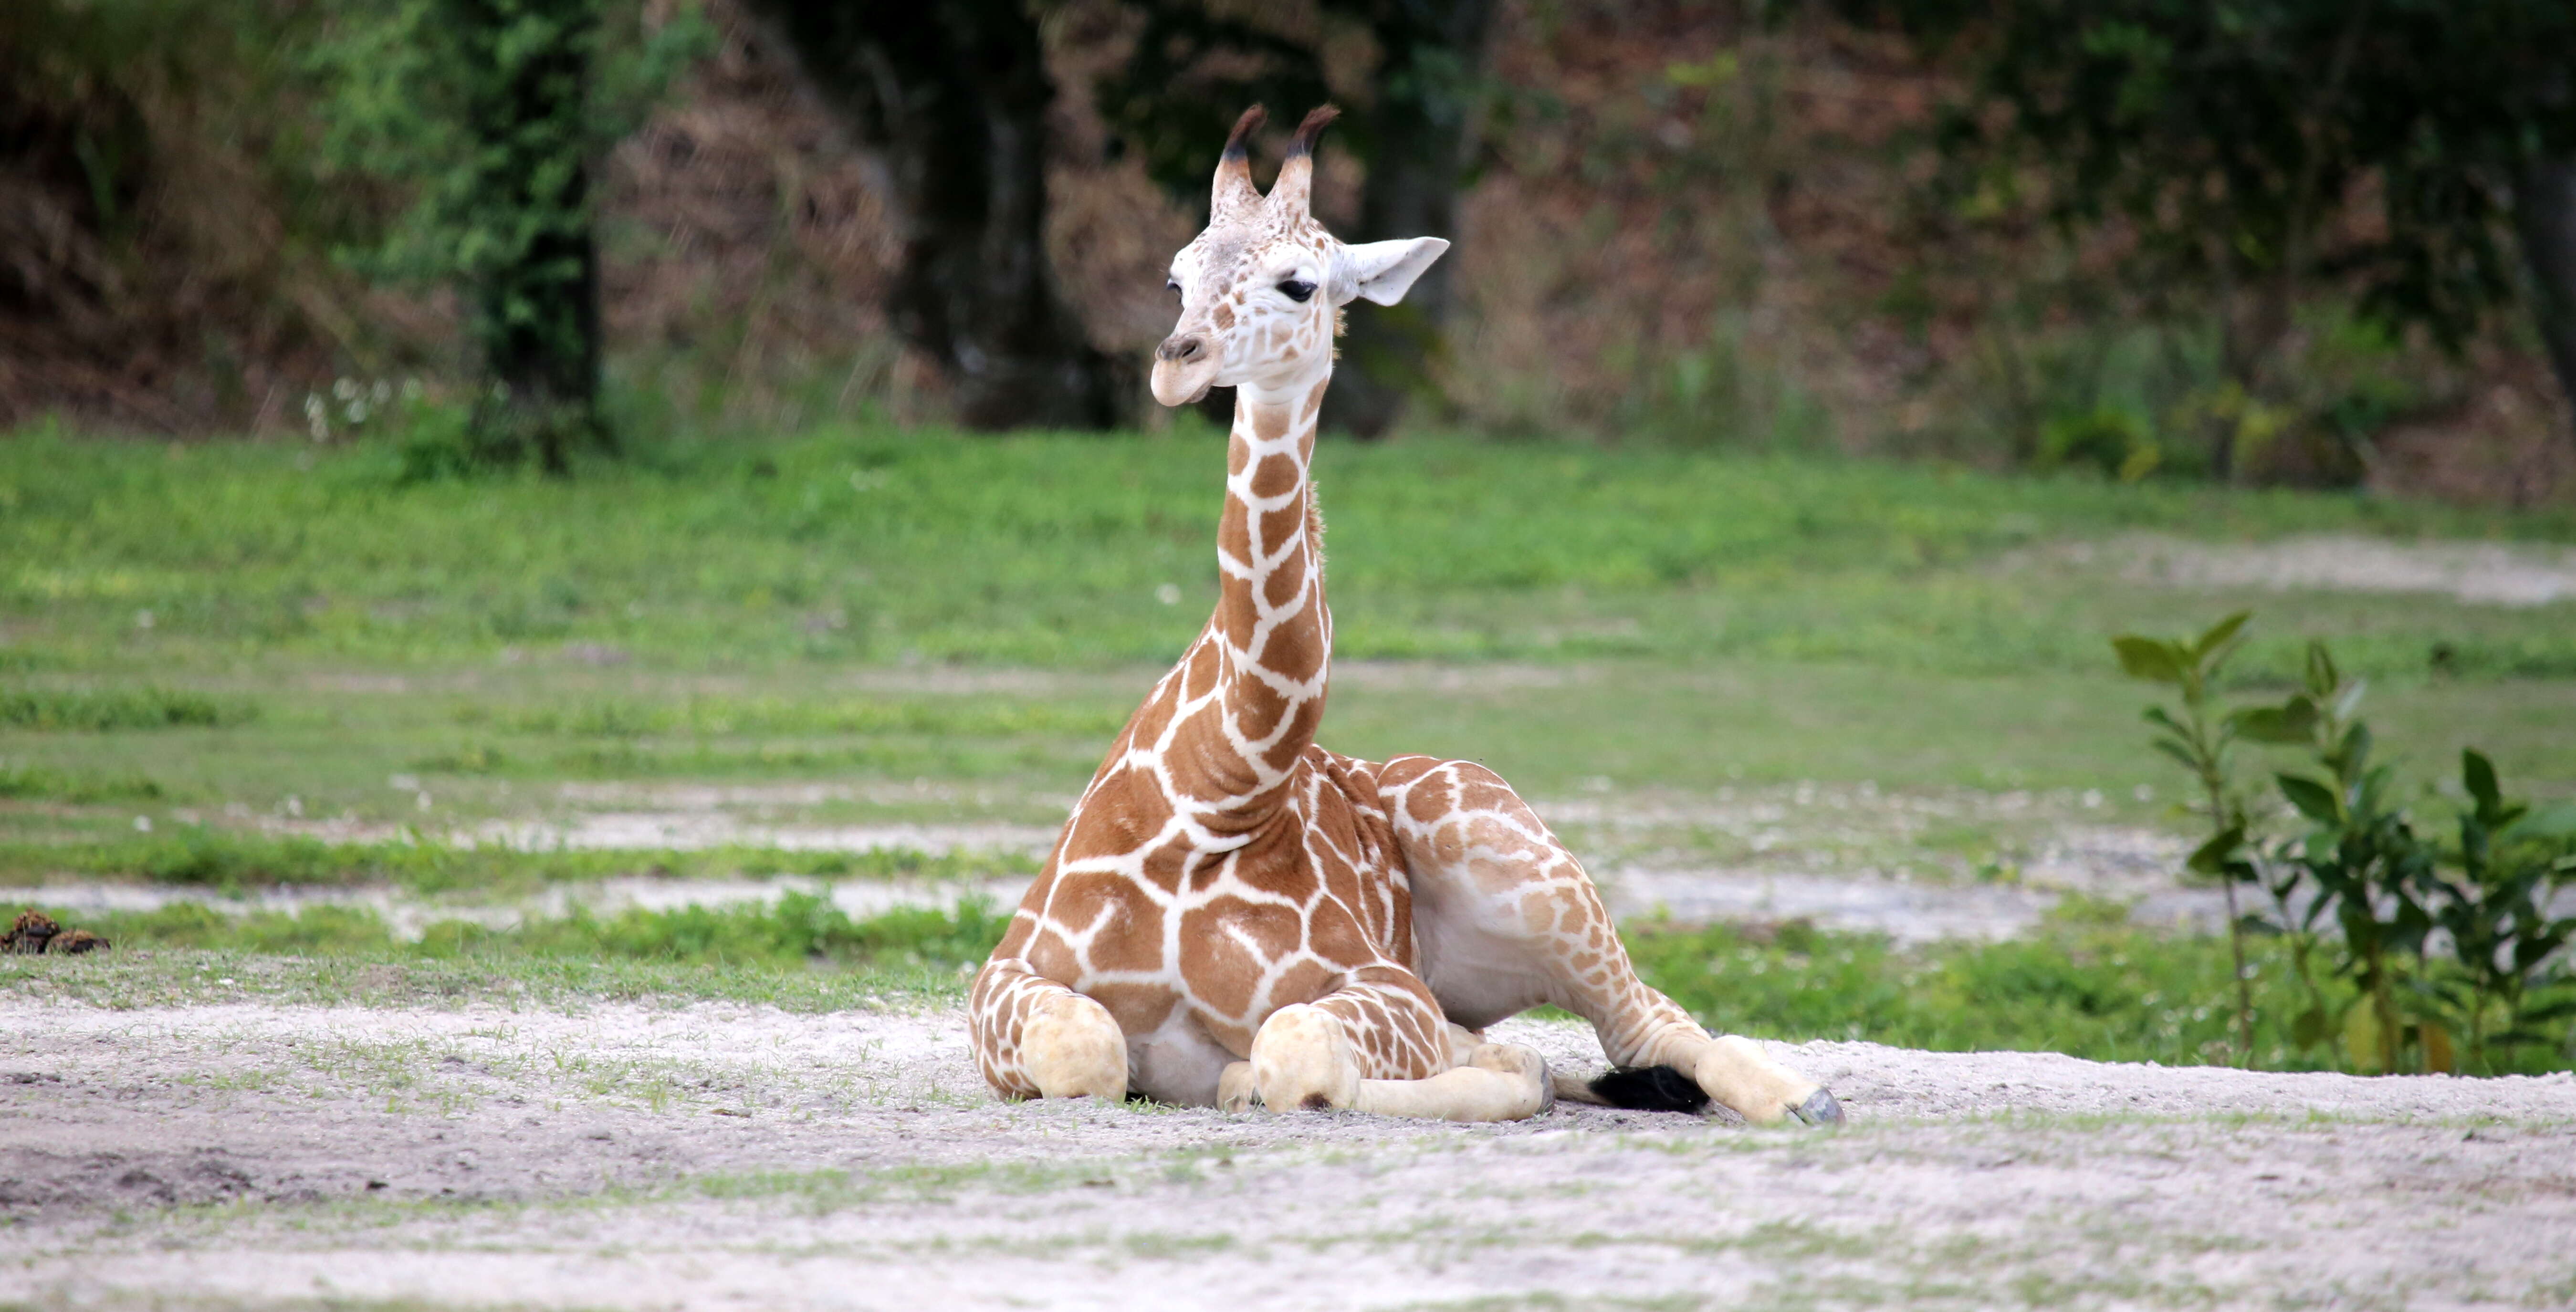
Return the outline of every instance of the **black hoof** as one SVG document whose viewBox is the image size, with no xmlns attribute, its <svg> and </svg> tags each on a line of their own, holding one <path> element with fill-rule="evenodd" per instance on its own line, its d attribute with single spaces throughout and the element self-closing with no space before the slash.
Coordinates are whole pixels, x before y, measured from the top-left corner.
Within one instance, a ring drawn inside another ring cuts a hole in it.
<svg viewBox="0 0 2576 1312">
<path fill-rule="evenodd" d="M 1790 1114 L 1802 1123 L 1812 1126 L 1822 1125 L 1839 1126 L 1844 1123 L 1844 1114 L 1839 1103 L 1829 1091 L 1820 1089 L 1800 1106 L 1793 1109 Z"/>
</svg>

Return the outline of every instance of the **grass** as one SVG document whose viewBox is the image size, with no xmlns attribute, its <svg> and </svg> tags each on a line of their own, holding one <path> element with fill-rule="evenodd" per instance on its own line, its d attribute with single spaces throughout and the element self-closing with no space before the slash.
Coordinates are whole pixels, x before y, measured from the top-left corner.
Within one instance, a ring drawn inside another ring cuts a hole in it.
<svg viewBox="0 0 2576 1312">
<path fill-rule="evenodd" d="M 192 805 L 430 825 L 530 812 L 529 787 L 568 780 L 811 779 L 960 782 L 985 800 L 880 807 L 878 818 L 1052 819 L 1158 668 L 1196 631 L 1213 590 L 1214 438 L 961 438 L 856 427 L 760 444 L 679 446 L 577 479 L 399 484 L 380 450 L 232 444 L 172 448 L 27 436 L 0 446 L 0 699 L 0 762 L 49 777 L 149 781 L 172 809 Z M 2119 799 L 2166 782 L 2136 749 L 2138 692 L 2116 680 L 2104 641 L 2113 631 L 2191 628 L 2248 599 L 2262 612 L 2239 675 L 2258 684 L 2290 673 L 2305 637 L 2332 637 L 2346 666 L 2375 677 L 2374 714 L 2397 749 L 2440 763 L 2473 741 L 2544 794 L 2576 783 L 2576 607 L 2475 607 L 2438 598 L 2189 591 L 2131 582 L 2114 567 L 2009 566 L 2014 552 L 2136 530 L 2232 541 L 2314 530 L 2569 540 L 2568 513 L 2471 512 L 2348 496 L 1990 476 L 1923 466 L 1423 440 L 1322 450 L 1342 673 L 1326 741 L 1367 756 L 1418 750 L 1485 760 L 1543 797 L 1606 780 L 1619 790 L 1836 780 L 1898 788 L 2094 788 Z M 1426 688 L 1370 679 L 1365 661 L 1512 666 Z M 17 813 L 0 826 L 63 837 L 134 818 Z M 13 789 L 21 799 L 91 805 L 153 799 L 70 787 Z"/>
<path fill-rule="evenodd" d="M 603 917 L 580 908 L 561 918 L 538 918 L 501 930 L 464 919 L 433 922 L 413 941 L 398 940 L 373 909 L 318 905 L 291 914 L 261 911 L 233 916 L 197 903 L 178 902 L 147 912 L 105 912 L 78 916 L 79 923 L 132 949 L 184 948 L 301 955 L 405 956 L 439 962 L 483 958 L 550 958 L 577 961 L 627 960 L 680 965 L 855 969 L 923 968 L 955 973 L 983 962 L 1010 919 L 982 900 L 970 899 L 947 911 L 909 907 L 854 921 L 823 896 L 791 891 L 774 903 L 653 910 L 634 908 Z"/>
<path fill-rule="evenodd" d="M 1212 591 L 1217 449 L 1212 437 L 968 439 L 858 427 L 765 443 L 683 446 L 560 482 L 398 483 L 382 451 L 245 444 L 169 447 L 24 437 L 0 448 L 0 704 L 0 762 L 26 774 L 0 803 L 0 833 L 102 842 L 111 826 L 312 816 L 430 828 L 561 810 L 548 795 L 563 781 L 842 780 L 868 796 L 777 811 L 779 821 L 1054 820 L 1154 673 L 1195 632 Z M 1835 781 L 1897 789 L 2094 789 L 2112 799 L 2103 820 L 2156 823 L 2134 793 L 2172 784 L 2137 748 L 2139 691 L 2117 681 L 2103 640 L 2115 630 L 2190 628 L 2245 596 L 2147 586 L 2102 569 L 2009 567 L 2011 552 L 2136 530 L 2229 540 L 2320 530 L 2564 540 L 2576 535 L 2567 513 L 2478 513 L 2345 496 L 2023 478 L 1820 460 L 1418 440 L 1384 446 L 1328 444 L 1318 459 L 1331 521 L 1340 656 L 1328 744 L 1367 756 L 1419 750 L 1487 761 L 1537 795 Z M 2570 605 L 2513 610 L 2418 597 L 2264 594 L 2245 679 L 2284 676 L 2305 636 L 2331 636 L 2346 666 L 2375 676 L 2374 716 L 2392 748 L 2439 764 L 2473 741 L 2543 796 L 2575 786 L 2576 668 Z M 1435 688 L 1372 672 L 1368 661 L 1463 671 Z"/>
<path fill-rule="evenodd" d="M 1631 926 L 1627 936 L 1640 974 L 1716 1031 L 1787 1040 L 1852 1039 L 1937 1051 L 2053 1051 L 2094 1060 L 2192 1065 L 2229 1063 L 2225 939 L 2160 933 L 2120 923 L 2116 909 L 2076 902 L 2041 934 L 2013 941 L 1897 948 L 1880 936 L 1820 931 L 1799 921 L 1779 926 Z M 431 924 L 417 941 L 399 940 L 371 909 L 333 906 L 231 915 L 186 902 L 143 913 L 96 913 L 71 918 L 117 941 L 121 952 L 292 956 L 267 966 L 268 976 L 310 989 L 350 962 L 414 966 L 460 991 L 488 996 L 535 977 L 565 988 L 561 968 L 612 972 L 588 983 L 618 995 L 762 1000 L 769 989 L 820 1007 L 851 990 L 807 988 L 813 975 L 893 976 L 910 995 L 956 1001 L 1010 918 L 971 899 L 952 910 L 906 909 L 853 920 L 822 897 L 792 892 L 773 904 L 538 918 L 505 930 L 456 919 Z M 2256 1067 L 2281 1070 L 2337 1069 L 2331 1049 L 2298 1047 L 2285 1023 L 2306 1005 L 2283 949 L 2258 943 Z M 62 987 L 83 969 L 0 966 L 0 988 Z M 2571 1055 L 2528 1044 L 2499 1058 L 2498 1072 L 2564 1070 Z M 124 963 L 98 959 L 111 975 Z"/>
<path fill-rule="evenodd" d="M 23 437 L 0 447 L 0 602 L 31 669 L 137 668 L 169 655 L 205 661 L 272 650 L 373 664 L 421 666 L 574 642 L 681 669 L 782 661 L 961 660 L 1053 665 L 1166 660 L 1197 628 L 1213 590 L 1219 453 L 1214 438 L 955 438 L 859 427 L 769 444 L 674 446 L 655 459 L 587 469 L 580 480 L 398 484 L 385 451 L 235 444 L 168 448 Z M 2576 540 L 2570 513 L 2478 513 L 2359 497 L 1988 476 L 1934 467 L 1424 440 L 1377 446 L 1329 443 L 1317 460 L 1333 541 L 1340 652 L 1348 658 L 1555 659 L 1584 656 L 1828 660 L 1972 675 L 2097 669 L 2103 633 L 2145 622 L 2179 627 L 2205 609 L 2147 588 L 1994 568 L 2013 547 L 2145 530 L 2231 540 L 2311 530 Z M 2383 603 L 2347 642 L 2353 669 L 2425 678 L 2435 643 L 2458 678 L 2576 674 L 2576 633 L 2553 613 Z M 2281 602 L 2282 625 L 2245 665 L 2250 674 L 2294 670 L 2299 636 L 2334 624 L 2350 606 Z"/>
<path fill-rule="evenodd" d="M 56 801 L 77 805 L 138 802 L 149 803 L 163 800 L 167 795 L 156 781 L 138 774 L 107 776 L 74 773 L 42 768 L 0 764 L 0 800 Z"/>
<path fill-rule="evenodd" d="M 118 1007 L 200 1004 L 244 999 L 332 1005 L 566 1004 L 589 1000 L 764 1002 L 799 1011 L 841 1010 L 899 1000 L 954 1003 L 1007 924 L 1009 914 L 971 897 L 948 910 L 913 908 L 853 919 L 819 895 L 789 891 L 774 903 L 594 914 L 580 907 L 563 917 L 536 917 L 502 930 L 459 918 L 432 922 L 417 939 L 401 939 L 371 908 L 327 905 L 232 914 L 188 901 L 139 912 L 51 912 L 57 920 L 103 934 L 116 944 L 109 952 L 74 958 L 0 956 L 0 992 Z"/>
<path fill-rule="evenodd" d="M 247 722 L 256 717 L 256 707 L 239 701 L 220 702 L 204 696 L 147 686 L 142 688 L 94 690 L 46 688 L 0 689 L 0 727 L 49 732 L 106 732 L 119 730 L 217 726 Z"/>
<path fill-rule="evenodd" d="M 1798 921 L 1779 926 L 1630 926 L 1626 936 L 1641 975 L 1715 1030 L 1784 1040 L 1849 1039 L 1936 1051 L 2049 1051 L 2095 1060 L 2183 1065 L 2231 1064 L 2230 950 L 2223 936 L 2157 933 L 2118 922 L 2119 908 L 2071 900 L 2051 925 L 2034 936 L 1997 943 L 1947 943 L 1900 951 L 1876 936 L 1819 931 Z M 2342 1070 L 2331 1044 L 2304 1048 L 2291 1037 L 2289 1021 L 2309 1004 L 2280 941 L 2256 939 L 2249 953 L 2257 1011 L 2253 1066 L 2273 1070 Z M 2541 1073 L 2568 1069 L 2576 1054 L 2576 1032 L 2554 1044 L 2528 1043 L 2492 1055 L 2494 1073 Z M 2325 980 L 2330 1011 L 2352 1001 L 2349 985 Z"/>
<path fill-rule="evenodd" d="M 35 434 L 0 444 L 0 882 L 106 878 L 211 887 L 390 885 L 422 894 L 504 896 L 622 873 L 966 876 L 1025 872 L 1019 856 L 811 853 L 752 844 L 697 852 L 529 852 L 440 839 L 490 821 L 553 823 L 590 811 L 680 811 L 734 825 L 1054 824 L 1147 684 L 1198 629 L 1213 594 L 1219 448 L 1213 436 L 969 438 L 859 427 L 754 443 L 675 445 L 574 479 L 404 483 L 385 449 L 71 442 Z M 2355 496 L 1984 475 L 1931 466 L 1424 439 L 1320 451 L 1339 651 L 1327 745 L 1369 757 L 1415 750 L 1484 761 L 1565 816 L 1568 839 L 1594 857 L 1674 854 L 1753 869 L 1892 869 L 1935 880 L 2004 869 L 2070 825 L 2165 826 L 2184 780 L 2141 748 L 2147 690 L 2119 679 L 2104 640 L 2115 631 L 2188 631 L 2241 604 L 2259 610 L 2252 646 L 2231 667 L 2249 691 L 2285 681 L 2310 636 L 2375 683 L 2368 709 L 2384 749 L 2444 779 L 2463 745 L 2486 748 L 2517 789 L 2546 801 L 2576 793 L 2576 602 L 2513 610 L 2430 597 L 2173 588 L 2134 579 L 2114 556 L 2128 533 L 2232 543 L 2310 532 L 2576 542 L 2576 512 L 2468 511 Z M 1636 941 L 1649 975 L 1721 1026 L 1756 1033 L 1958 1047 L 2044 1047 L 2116 1059 L 2205 1060 L 2225 975 L 2214 944 L 2091 926 L 2015 944 L 1900 951 L 1871 938 L 1645 926 Z M 380 970 L 468 993 L 557 986 L 592 964 L 640 995 L 862 997 L 834 981 L 883 973 L 861 927 L 585 918 L 399 942 L 363 912 L 230 920 L 173 910 L 113 927 L 132 944 L 328 991 Z M 327 818 L 424 841 L 326 841 L 271 832 Z M 139 963 L 95 967 L 128 991 L 180 986 Z M 70 988 L 81 967 L 11 966 Z M 923 966 L 932 996 L 954 993 L 945 965 Z M 963 925 L 938 951 L 978 956 Z M 2303 1060 L 2269 1037 L 2267 1063 Z"/>
<path fill-rule="evenodd" d="M 895 966 L 830 970 L 746 964 L 712 966 L 659 960 L 491 954 L 441 958 L 401 950 L 282 955 L 237 949 L 129 949 L 122 945 L 113 953 L 78 957 L 0 957 L 0 996 L 119 1009 L 244 1003 L 399 1008 L 484 1006 L 565 1010 L 608 1001 L 672 1007 L 699 1002 L 762 1004 L 800 1013 L 954 1004 L 966 984 L 953 970 Z"/>
<path fill-rule="evenodd" d="M 460 890 L 507 895 L 553 884 L 635 875 L 693 878 L 794 876 L 952 879 L 1035 874 L 1035 864 L 1023 855 L 878 849 L 855 852 L 728 846 L 686 850 L 616 849 L 523 850 L 502 846 L 423 842 L 335 843 L 308 838 L 186 827 L 165 833 L 74 843 L 0 843 L 0 885 L 71 876 L 203 887 L 234 893 L 253 887 L 390 885 L 426 895 Z"/>
</svg>

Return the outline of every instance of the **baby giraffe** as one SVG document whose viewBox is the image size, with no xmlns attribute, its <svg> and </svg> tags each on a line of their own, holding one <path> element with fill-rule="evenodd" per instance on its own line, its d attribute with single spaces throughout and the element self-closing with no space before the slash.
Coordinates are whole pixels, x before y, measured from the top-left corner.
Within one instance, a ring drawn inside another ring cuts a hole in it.
<svg viewBox="0 0 2576 1312">
<path fill-rule="evenodd" d="M 1568 1099 L 1696 1108 L 1712 1098 L 1754 1122 L 1840 1122 L 1837 1100 L 1740 1037 L 1711 1037 L 1676 1004 L 1638 979 L 1588 874 L 1504 780 L 1474 763 L 1411 756 L 1367 763 L 1317 747 L 1333 630 L 1324 592 L 1322 530 L 1307 475 L 1342 308 L 1356 298 L 1392 306 L 1448 245 L 1437 237 L 1343 245 L 1309 215 L 1314 146 L 1333 109 L 1308 114 L 1266 199 L 1251 182 L 1246 147 L 1263 114 L 1257 106 L 1238 120 L 1215 173 L 1210 223 L 1170 264 L 1181 319 L 1157 351 L 1151 386 L 1163 405 L 1189 404 L 1218 384 L 1237 389 L 1217 550 L 1221 594 L 1202 634 L 1145 700 L 1114 743 L 970 994 L 974 1046 L 984 1078 L 1005 1098 L 1145 1095 L 1169 1103 L 1285 1111 L 1327 1108 L 1466 1121 L 1522 1119 Z M 1554 1080 L 1535 1051 L 1483 1039 L 1486 1025 L 1545 1003 L 1590 1020 L 1616 1071 L 1591 1084 Z"/>
</svg>

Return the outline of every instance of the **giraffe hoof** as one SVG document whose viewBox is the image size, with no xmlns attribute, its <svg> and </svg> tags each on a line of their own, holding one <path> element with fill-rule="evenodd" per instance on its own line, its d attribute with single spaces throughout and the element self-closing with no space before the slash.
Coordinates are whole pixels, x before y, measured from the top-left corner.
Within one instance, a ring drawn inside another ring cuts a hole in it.
<svg viewBox="0 0 2576 1312">
<path fill-rule="evenodd" d="M 1827 1090 L 1820 1089 L 1788 1114 L 1801 1123 L 1811 1126 L 1842 1126 L 1845 1122 L 1844 1113 L 1837 1099 Z"/>
</svg>

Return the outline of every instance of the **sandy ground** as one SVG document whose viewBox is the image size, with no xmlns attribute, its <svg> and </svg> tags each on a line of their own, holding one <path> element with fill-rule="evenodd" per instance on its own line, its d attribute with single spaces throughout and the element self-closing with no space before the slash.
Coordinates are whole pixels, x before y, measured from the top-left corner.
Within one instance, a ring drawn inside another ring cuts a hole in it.
<svg viewBox="0 0 2576 1312">
<path fill-rule="evenodd" d="M 2352 535 L 2299 535 L 2262 543 L 2212 544 L 2161 535 L 2132 534 L 2102 542 L 2057 543 L 2036 555 L 2080 566 L 2115 562 L 2121 575 L 2133 581 L 2188 588 L 2259 588 L 2277 591 L 2335 591 L 2443 595 L 2467 603 L 2519 607 L 2545 605 L 2576 597 L 2576 548 L 2484 542 L 2402 542 Z M 2033 555 L 2008 556 L 2009 564 L 2026 563 Z"/>
<path fill-rule="evenodd" d="M 1753 1130 L 1727 1120 L 1568 1108 L 1517 1126 L 1457 1127 L 1318 1114 L 1278 1117 L 1072 1103 L 1002 1105 L 980 1088 L 954 1011 L 790 1015 L 762 1007 L 605 1005 L 581 1012 L 213 1007 L 116 1011 L 15 1000 L 0 1009 L 0 1206 L 13 1267 L 0 1296 L 46 1307 L 429 1305 L 646 1308 L 1286 1308 L 1698 1306 L 2563 1307 L 2576 1300 L 2576 1076 L 2484 1081 L 2268 1074 L 2096 1064 L 2045 1054 L 1933 1054 L 1824 1042 L 1777 1050 L 1839 1091 L 1853 1123 L 1839 1134 Z M 1578 1070 L 1600 1062 L 1586 1029 L 1513 1021 L 1507 1034 Z"/>
</svg>

